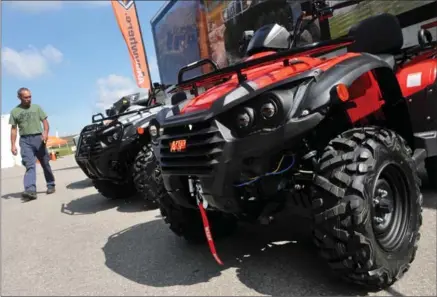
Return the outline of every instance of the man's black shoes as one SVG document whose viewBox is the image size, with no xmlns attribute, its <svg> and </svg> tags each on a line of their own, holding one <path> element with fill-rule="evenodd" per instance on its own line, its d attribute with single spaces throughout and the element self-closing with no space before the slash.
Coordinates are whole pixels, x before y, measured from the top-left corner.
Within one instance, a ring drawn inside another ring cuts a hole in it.
<svg viewBox="0 0 437 297">
<path fill-rule="evenodd" d="M 25 191 L 22 193 L 22 197 L 25 199 L 33 200 L 37 199 L 37 193 L 33 191 Z"/>
<path fill-rule="evenodd" d="M 33 200 L 37 199 L 37 192 L 35 191 L 24 191 L 22 194 L 22 198 L 24 199 Z M 55 193 L 55 187 L 53 186 L 47 188 L 46 194 L 51 194 Z"/>
</svg>

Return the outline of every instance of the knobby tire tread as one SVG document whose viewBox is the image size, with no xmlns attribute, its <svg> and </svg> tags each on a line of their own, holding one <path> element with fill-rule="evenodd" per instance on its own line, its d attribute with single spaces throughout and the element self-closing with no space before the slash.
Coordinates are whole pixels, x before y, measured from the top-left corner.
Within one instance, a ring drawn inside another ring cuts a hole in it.
<svg viewBox="0 0 437 297">
<path fill-rule="evenodd" d="M 165 222 L 174 233 L 191 243 L 199 244 L 200 243 L 206 243 L 206 239 L 203 226 L 200 210 L 187 208 L 176 204 L 168 194 L 159 198 L 159 206 L 161 214 Z M 234 218 L 218 212 L 208 211 L 208 218 L 210 225 L 212 235 L 214 239 L 220 239 L 231 235 L 237 226 L 237 222 Z"/>
<path fill-rule="evenodd" d="M 415 165 L 411 155 L 411 150 L 402 138 L 389 130 L 372 127 L 366 127 L 349 130 L 331 141 L 325 149 L 320 159 L 319 173 L 315 176 L 314 184 L 319 194 L 313 201 L 314 221 L 315 219 L 314 242 L 319 247 L 321 257 L 327 260 L 330 267 L 344 279 L 350 282 L 374 288 L 383 288 L 389 286 L 402 277 L 414 259 L 420 236 L 419 229 L 422 223 L 422 196 L 420 192 L 420 180 L 415 169 Z M 381 260 L 376 251 L 376 241 L 373 234 L 366 225 L 371 220 L 365 183 L 372 177 L 374 167 L 380 155 L 381 147 L 391 153 L 401 154 L 403 159 L 408 165 L 414 178 L 411 197 L 416 197 L 415 205 L 412 209 L 417 219 L 413 222 L 411 238 L 405 238 L 407 247 L 405 258 L 398 267 L 390 266 L 393 262 Z M 383 263 L 391 263 L 388 267 Z"/>
<path fill-rule="evenodd" d="M 166 195 L 166 191 L 160 172 L 157 162 L 150 145 L 144 145 L 141 149 L 137 155 L 134 162 L 133 167 L 133 182 L 136 188 L 137 192 L 141 193 L 144 199 L 149 202 L 156 202 L 156 200 L 165 195 Z"/>
</svg>

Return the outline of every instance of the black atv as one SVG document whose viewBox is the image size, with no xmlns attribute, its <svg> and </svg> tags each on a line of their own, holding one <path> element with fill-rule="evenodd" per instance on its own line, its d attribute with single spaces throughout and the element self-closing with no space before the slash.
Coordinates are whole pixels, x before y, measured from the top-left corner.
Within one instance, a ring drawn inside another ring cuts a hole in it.
<svg viewBox="0 0 437 297">
<path fill-rule="evenodd" d="M 155 83 L 153 90 L 147 93 L 136 93 L 125 96 L 113 104 L 112 108 L 106 109 L 106 118 L 101 112 L 92 116 L 92 124 L 83 128 L 77 141 L 77 149 L 75 157 L 77 163 L 83 171 L 92 181 L 94 186 L 100 194 L 109 199 L 115 199 L 141 196 L 152 203 L 163 190 L 163 186 L 159 179 L 159 170 L 156 166 L 156 160 L 152 152 L 149 142 L 148 123 L 167 103 L 168 93 L 173 88 L 159 85 Z"/>
<path fill-rule="evenodd" d="M 417 169 L 420 164 L 437 156 L 437 122 L 429 120 L 436 118 L 437 82 L 435 74 L 426 80 L 413 80 L 418 74 L 435 73 L 437 66 L 437 42 L 420 36 L 431 36 L 424 28 L 419 31 L 419 45 L 403 49 L 403 34 L 397 18 L 389 14 L 380 14 L 364 20 L 352 27 L 347 37 L 297 46 L 296 40 L 305 27 L 291 35 L 286 28 L 276 24 L 266 25 L 255 32 L 246 49 L 246 59 L 233 66 L 215 70 L 199 77 L 183 80 L 185 70 L 203 66 L 208 60 L 201 60 L 180 70 L 177 88 L 194 90 L 195 98 L 181 102 L 173 108 L 162 110 L 151 123 L 151 140 L 168 194 L 159 199 L 161 213 L 173 232 L 190 240 L 206 240 L 217 262 L 222 263 L 215 250 L 213 237 L 227 235 L 235 229 L 237 220 L 269 224 L 278 212 L 290 209 L 312 219 L 314 240 L 322 257 L 339 276 L 348 281 L 374 288 L 388 287 L 403 276 L 414 260 L 418 245 L 422 220 L 422 197 Z M 329 16 L 337 5 L 330 8 L 315 0 L 314 19 Z M 199 86 L 217 84 L 203 93 L 197 91 Z"/>
</svg>

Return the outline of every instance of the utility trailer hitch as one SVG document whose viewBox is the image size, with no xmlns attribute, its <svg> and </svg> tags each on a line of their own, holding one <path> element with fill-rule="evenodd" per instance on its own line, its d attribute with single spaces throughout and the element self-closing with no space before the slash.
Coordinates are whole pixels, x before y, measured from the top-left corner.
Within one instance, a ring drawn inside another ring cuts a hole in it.
<svg viewBox="0 0 437 297">
<path fill-rule="evenodd" d="M 211 253 L 216 261 L 220 265 L 224 265 L 217 253 L 215 246 L 214 240 L 211 231 L 210 226 L 207 215 L 206 209 L 208 206 L 208 202 L 204 199 L 202 187 L 199 181 L 189 177 L 188 180 L 189 186 L 189 190 L 192 197 L 196 199 L 197 204 L 199 208 L 203 224 L 205 234 Z"/>
</svg>

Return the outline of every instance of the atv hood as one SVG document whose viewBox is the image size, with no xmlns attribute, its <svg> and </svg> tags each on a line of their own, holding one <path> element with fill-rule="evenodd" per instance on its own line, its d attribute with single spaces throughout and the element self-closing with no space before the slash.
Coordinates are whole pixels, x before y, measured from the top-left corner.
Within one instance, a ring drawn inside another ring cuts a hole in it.
<svg viewBox="0 0 437 297">
<path fill-rule="evenodd" d="M 235 74 L 227 81 L 219 85 L 213 87 L 196 97 L 187 102 L 187 104 L 181 109 L 180 114 L 184 114 L 206 110 L 210 108 L 215 101 L 227 95 L 231 92 L 240 87 L 244 87 L 247 91 L 252 92 L 268 87 L 270 85 L 292 77 L 311 69 L 323 63 L 324 60 L 317 58 L 313 58 L 304 56 L 306 57 L 295 57 L 290 59 L 290 63 L 288 66 L 284 66 L 283 60 L 264 66 L 262 66 L 242 71 L 242 74 L 247 75 L 247 80 L 239 84 L 237 74 Z M 259 58 L 267 55 L 274 54 L 274 52 L 265 52 L 251 56 L 246 60 Z M 238 97 L 233 96 L 236 100 Z"/>
</svg>

